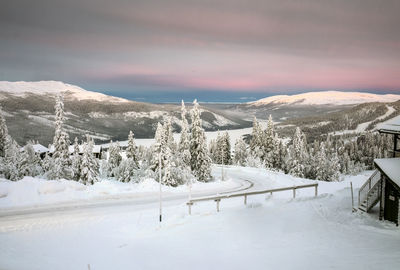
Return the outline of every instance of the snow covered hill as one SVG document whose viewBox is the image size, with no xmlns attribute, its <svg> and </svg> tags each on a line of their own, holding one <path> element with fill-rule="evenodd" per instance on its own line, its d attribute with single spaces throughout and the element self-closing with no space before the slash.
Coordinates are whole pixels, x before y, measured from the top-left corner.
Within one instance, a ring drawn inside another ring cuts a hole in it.
<svg viewBox="0 0 400 270">
<path fill-rule="evenodd" d="M 70 99 L 85 100 L 89 100 L 113 102 L 129 102 L 129 100 L 124 99 L 86 90 L 74 85 L 68 84 L 58 81 L 44 81 L 28 82 L 24 81 L 14 82 L 4 81 L 0 81 L 0 100 L 2 97 L 1 93 L 3 93 L 3 99 L 4 97 L 4 93 L 15 96 L 25 97 L 30 94 L 41 95 L 56 95 L 64 92 L 65 97 Z"/>
<path fill-rule="evenodd" d="M 39 140 L 43 145 L 47 145 L 51 142 L 54 135 L 54 112 L 55 96 L 63 92 L 66 114 L 66 128 L 71 137 L 83 138 L 85 134 L 89 134 L 98 140 L 104 141 L 115 140 L 125 140 L 130 130 L 134 132 L 137 138 L 148 138 L 153 137 L 157 123 L 172 117 L 173 126 L 177 132 L 180 128 L 180 106 L 169 104 L 155 104 L 132 101 L 86 90 L 77 86 L 55 81 L 23 82 L 14 82 L 0 81 L 0 102 L 10 133 L 22 146 L 29 140 Z M 201 117 L 203 121 L 203 127 L 208 130 L 223 130 L 227 129 L 249 127 L 252 123 L 244 120 L 239 114 L 231 115 L 220 110 L 202 107 L 201 112 Z M 22 132 L 20 127 L 29 127 Z M 189 110 L 191 104 L 187 104 Z"/>
<path fill-rule="evenodd" d="M 354 92 L 326 91 L 320 92 L 310 92 L 301 94 L 293 95 L 278 95 L 269 97 L 252 102 L 246 104 L 258 106 L 267 105 L 349 105 L 365 103 L 372 102 L 394 102 L 400 99 L 400 95 L 390 94 L 386 94 L 384 95 L 368 93 Z"/>
</svg>

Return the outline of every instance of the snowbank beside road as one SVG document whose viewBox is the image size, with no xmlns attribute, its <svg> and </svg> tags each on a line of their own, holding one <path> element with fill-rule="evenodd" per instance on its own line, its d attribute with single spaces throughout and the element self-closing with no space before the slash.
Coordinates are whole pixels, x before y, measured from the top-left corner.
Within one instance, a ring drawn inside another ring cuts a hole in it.
<svg viewBox="0 0 400 270">
<path fill-rule="evenodd" d="M 69 180 L 48 180 L 30 177 L 26 177 L 19 181 L 13 181 L 0 179 L 0 209 L 5 209 L 23 207 L 32 207 L 46 205 L 52 205 L 62 203 L 71 202 L 75 203 L 85 201 L 130 198 L 152 196 L 156 198 L 159 191 L 159 184 L 153 179 L 146 179 L 139 183 L 124 183 L 109 179 L 103 179 L 91 186 L 86 186 L 80 183 Z M 216 191 L 217 192 L 228 190 L 232 190 L 241 186 L 240 181 L 235 181 L 230 178 L 225 181 L 215 181 L 207 183 L 195 182 L 192 188 L 192 194 Z M 162 186 L 163 194 L 166 196 L 173 194 L 187 194 L 189 190 L 188 185 L 183 185 L 175 188 L 167 186 Z"/>
</svg>

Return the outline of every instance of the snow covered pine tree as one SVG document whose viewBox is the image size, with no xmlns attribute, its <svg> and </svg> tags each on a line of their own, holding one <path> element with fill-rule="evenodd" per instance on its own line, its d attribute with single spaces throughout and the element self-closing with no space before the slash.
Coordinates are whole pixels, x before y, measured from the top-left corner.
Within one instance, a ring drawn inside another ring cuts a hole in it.
<svg viewBox="0 0 400 270">
<path fill-rule="evenodd" d="M 194 174 L 199 181 L 206 182 L 210 180 L 211 176 L 211 160 L 208 154 L 204 130 L 202 127 L 202 122 L 200 116 L 199 104 L 198 104 L 196 99 L 193 103 L 193 108 L 191 111 L 192 122 L 192 126 L 190 144 L 191 164 L 191 168 Z"/>
</svg>

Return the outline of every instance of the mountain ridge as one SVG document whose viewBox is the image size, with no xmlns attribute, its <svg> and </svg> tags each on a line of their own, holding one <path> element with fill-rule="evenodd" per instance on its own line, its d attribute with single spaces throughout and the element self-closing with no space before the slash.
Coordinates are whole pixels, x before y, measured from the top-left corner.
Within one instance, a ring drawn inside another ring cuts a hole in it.
<svg viewBox="0 0 400 270">
<path fill-rule="evenodd" d="M 359 92 L 330 91 L 320 91 L 318 92 L 308 92 L 299 94 L 291 95 L 279 95 L 268 97 L 254 101 L 246 103 L 248 105 L 258 106 L 269 105 L 338 105 L 352 105 L 371 102 L 394 102 L 400 99 L 400 95 L 392 94 L 379 94 Z"/>
<path fill-rule="evenodd" d="M 85 100 L 105 101 L 112 102 L 129 102 L 130 100 L 125 99 L 104 94 L 92 91 L 86 90 L 78 86 L 66 83 L 59 81 L 18 81 L 14 82 L 6 81 L 0 81 L 0 92 L 11 94 L 15 96 L 25 96 L 28 94 L 32 94 L 41 95 L 45 94 L 56 95 L 62 93 L 66 96 L 65 97 L 70 99 Z"/>
</svg>

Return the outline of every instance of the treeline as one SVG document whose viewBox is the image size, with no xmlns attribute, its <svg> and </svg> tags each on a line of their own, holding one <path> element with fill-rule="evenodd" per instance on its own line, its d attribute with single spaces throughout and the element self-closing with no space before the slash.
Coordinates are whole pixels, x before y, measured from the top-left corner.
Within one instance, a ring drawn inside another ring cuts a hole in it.
<svg viewBox="0 0 400 270">
<path fill-rule="evenodd" d="M 302 131 L 307 134 L 307 139 L 312 142 L 319 139 L 319 137 L 329 133 L 333 133 L 342 130 L 355 130 L 359 124 L 372 121 L 366 130 L 371 130 L 378 123 L 386 120 L 400 113 L 400 101 L 399 101 L 388 104 L 392 106 L 396 111 L 385 119 L 379 120 L 375 120 L 386 113 L 388 110 L 387 105 L 383 103 L 367 103 L 361 104 L 349 109 L 342 111 L 325 114 L 318 116 L 305 117 L 288 120 L 279 125 L 283 127 L 279 129 L 279 134 L 284 137 L 291 137 L 294 132 L 296 126 L 301 127 Z"/>
<path fill-rule="evenodd" d="M 237 140 L 234 147 L 234 153 L 232 161 L 226 154 L 231 152 L 228 133 L 219 134 L 216 140 L 212 140 L 210 144 L 210 154 L 214 162 L 218 164 L 233 164 L 242 166 L 259 167 L 280 171 L 299 177 L 329 181 L 338 181 L 340 174 L 355 174 L 366 169 L 373 169 L 373 160 L 376 158 L 384 158 L 390 156 L 389 149 L 392 149 L 392 138 L 386 135 L 370 132 L 366 132 L 361 135 L 344 135 L 320 137 L 320 140 L 315 140 L 311 143 L 307 143 L 306 135 L 298 126 L 289 142 L 285 143 L 283 139 L 279 138 L 275 130 L 271 117 L 270 117 L 265 130 L 262 129 L 257 119 L 254 119 L 251 137 L 249 145 L 242 139 Z"/>
<path fill-rule="evenodd" d="M 149 147 L 136 147 L 133 131 L 129 133 L 127 150 L 123 152 L 118 143 L 111 143 L 107 155 L 103 155 L 101 161 L 93 155 L 94 140 L 87 135 L 86 141 L 79 144 L 76 137 L 72 156 L 69 149 L 70 143 L 69 136 L 64 127 L 64 104 L 61 96 L 57 96 L 55 107 L 55 133 L 50 151 L 42 160 L 32 147 L 32 142 L 21 149 L 8 133 L 7 127 L 3 115 L 0 110 L 0 174 L 11 180 L 18 180 L 26 176 L 39 176 L 49 179 L 65 179 L 78 181 L 84 184 L 92 184 L 98 181 L 100 177 L 113 177 L 122 182 L 128 182 L 133 181 L 138 182 L 146 178 L 153 178 L 159 181 L 161 176 L 161 180 L 165 185 L 176 186 L 194 180 L 206 182 L 211 180 L 211 161 L 208 151 L 198 103 L 194 101 L 190 114 L 192 123 L 190 129 L 186 117 L 187 113 L 183 101 L 181 110 L 182 124 L 180 140 L 177 144 L 172 135 L 171 118 L 163 124 L 158 123 L 154 144 Z M 125 153 L 125 158 L 121 157 Z"/>
</svg>

